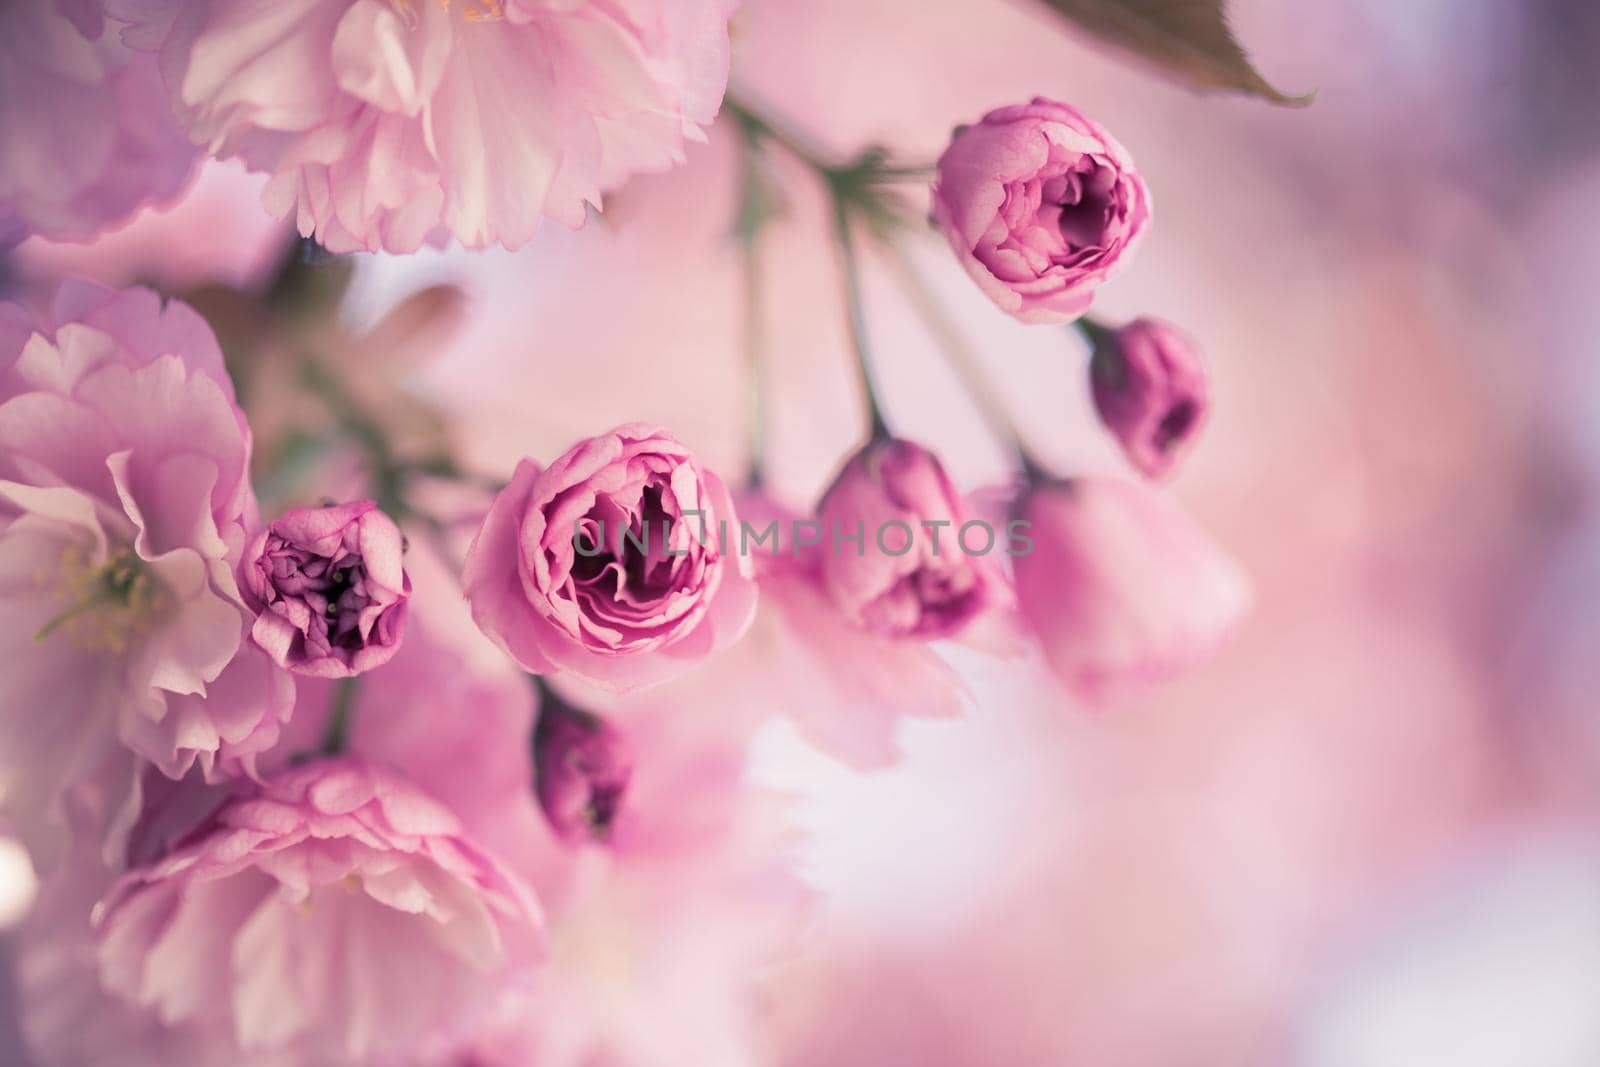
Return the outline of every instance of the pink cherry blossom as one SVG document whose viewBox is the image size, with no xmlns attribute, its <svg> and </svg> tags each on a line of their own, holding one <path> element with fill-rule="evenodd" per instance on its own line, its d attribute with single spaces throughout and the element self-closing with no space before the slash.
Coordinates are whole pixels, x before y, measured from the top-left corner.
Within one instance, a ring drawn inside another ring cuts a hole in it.
<svg viewBox="0 0 1600 1067">
<path fill-rule="evenodd" d="M 681 161 L 685 140 L 699 140 L 718 110 L 728 74 L 728 0 L 476 0 L 455 4 L 429 0 L 303 0 L 264 6 L 244 0 L 111 0 L 112 12 L 130 21 L 129 42 L 159 51 L 175 109 L 194 139 L 222 157 L 236 156 L 272 176 L 264 201 L 273 214 L 295 216 L 301 232 L 335 251 L 371 250 L 410 251 L 444 233 L 471 247 L 524 245 L 545 216 L 578 227 L 602 193 L 636 171 L 664 169 Z"/>
<path fill-rule="evenodd" d="M 818 506 L 824 550 L 819 553 L 824 587 L 845 619 L 862 628 L 888 634 L 936 638 L 957 633 L 989 604 L 992 572 L 981 555 L 963 549 L 967 517 L 960 495 L 936 456 L 925 448 L 904 440 L 890 439 L 868 443 L 847 462 Z"/>
<path fill-rule="evenodd" d="M 173 118 L 153 58 L 130 52 L 105 25 L 94 4 L 65 4 L 52 0 L 14 0 L 0 6 L 0 248 L 34 234 L 54 239 L 86 240 L 125 222 L 144 205 L 176 199 L 189 179 L 197 153 Z"/>
<path fill-rule="evenodd" d="M 1101 421 L 1115 435 L 1132 464 L 1148 478 L 1161 479 L 1172 472 L 1194 441 L 1209 410 L 1206 372 L 1195 345 L 1176 328 L 1157 319 L 1142 318 L 1114 331 L 1098 330 L 1091 368 L 1093 395 Z"/>
<path fill-rule="evenodd" d="M 1091 305 L 1097 288 L 1122 270 L 1150 220 L 1150 195 L 1126 151 L 1108 132 L 1073 108 L 1041 97 L 1028 104 L 997 109 L 972 126 L 959 128 L 940 160 L 932 210 L 962 265 L 996 305 L 1025 323 L 1059 323 L 1076 319 Z"/>
<path fill-rule="evenodd" d="M 621 691 L 660 681 L 738 639 L 748 625 L 756 601 L 750 561 L 729 542 L 739 529 L 732 502 L 718 475 L 700 466 L 686 447 L 664 431 L 642 424 L 631 424 L 579 443 L 545 469 L 523 460 L 507 488 L 497 496 L 468 556 L 462 583 L 479 626 L 527 670 L 540 674 L 561 670 Z"/>
<path fill-rule="evenodd" d="M 250 439 L 214 338 L 194 311 L 143 290 L 117 292 L 73 283 L 59 289 L 52 312 L 31 324 L 15 305 L 0 314 L 0 569 L 0 645 L 8 667 L 0 682 L 0 802 L 26 826 L 37 827 L 66 789 L 110 773 L 117 789 L 134 789 L 133 756 L 148 760 L 174 779 L 196 765 L 209 776 L 251 759 L 272 744 L 291 707 L 292 687 L 266 656 L 243 641 L 247 616 L 232 575 L 255 507 L 247 479 Z"/>
<path fill-rule="evenodd" d="M 349 677 L 377 667 L 392 658 L 403 636 L 411 585 L 402 565 L 403 539 L 397 525 L 370 500 L 326 507 L 294 509 L 277 519 L 252 540 L 241 568 L 241 585 L 248 605 L 257 612 L 251 636 L 277 663 L 298 673 L 327 677 Z"/>
<path fill-rule="evenodd" d="M 379 1063 L 424 1049 L 487 1008 L 509 973 L 528 961 L 537 946 L 539 918 L 529 891 L 463 836 L 458 819 L 401 776 L 356 759 L 317 760 L 267 780 L 258 791 L 231 802 L 214 815 L 213 826 L 155 865 L 129 873 L 99 905 L 99 960 L 104 987 L 169 1024 L 226 1021 L 238 1046 L 247 1053 L 294 1049 L 340 1062 Z"/>
<path fill-rule="evenodd" d="M 1090 698 L 1106 697 L 1127 686 L 1158 681 L 1206 661 L 1228 637 L 1251 603 L 1250 584 L 1240 569 L 1173 500 L 1138 482 L 1080 478 L 1067 483 L 1042 484 L 1027 490 L 1016 509 L 1034 546 L 1015 560 L 1016 596 L 1021 613 L 1039 641 L 1049 666 L 1068 685 Z"/>
</svg>

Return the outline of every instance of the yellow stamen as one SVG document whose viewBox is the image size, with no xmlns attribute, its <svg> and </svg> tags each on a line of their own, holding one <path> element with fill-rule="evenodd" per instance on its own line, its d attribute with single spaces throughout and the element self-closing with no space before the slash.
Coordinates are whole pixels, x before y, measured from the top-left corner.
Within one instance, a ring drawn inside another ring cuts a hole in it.
<svg viewBox="0 0 1600 1067">
<path fill-rule="evenodd" d="M 125 653 L 133 639 L 145 632 L 171 602 L 170 592 L 130 549 L 101 562 L 93 560 L 84 545 L 71 544 L 62 553 L 57 591 L 67 606 L 35 632 L 34 640 L 41 643 L 58 632 L 66 633 L 81 649 L 93 652 Z"/>
<path fill-rule="evenodd" d="M 504 19 L 504 0 L 463 0 L 461 12 L 468 21 L 492 21 Z M 418 13 L 413 0 L 389 0 L 390 4 L 400 16 L 408 28 L 415 28 L 419 23 Z M 451 0 L 435 0 L 441 8 L 447 11 L 451 8 Z"/>
</svg>

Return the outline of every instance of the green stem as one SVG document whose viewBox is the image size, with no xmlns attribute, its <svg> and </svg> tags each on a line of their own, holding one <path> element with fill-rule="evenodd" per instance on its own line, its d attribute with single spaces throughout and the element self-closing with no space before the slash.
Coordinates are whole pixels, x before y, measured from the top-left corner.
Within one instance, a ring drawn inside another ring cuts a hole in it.
<svg viewBox="0 0 1600 1067">
<path fill-rule="evenodd" d="M 355 402 L 334 374 L 330 373 L 314 354 L 307 354 L 302 366 L 302 379 L 307 388 L 326 403 L 341 427 L 365 452 L 372 469 L 373 497 L 381 509 L 398 521 L 406 517 L 406 485 L 408 470 L 396 459 L 385 429 Z"/>
<path fill-rule="evenodd" d="M 860 270 L 851 224 L 848 202 L 830 182 L 829 189 L 833 208 L 835 241 L 843 280 L 847 324 L 859 374 L 870 437 L 876 441 L 891 436 L 879 403 L 865 318 Z"/>
<path fill-rule="evenodd" d="M 1117 333 L 1114 329 L 1106 326 L 1085 314 L 1069 325 L 1081 334 L 1092 350 L 1098 349 L 1112 341 Z"/>
<path fill-rule="evenodd" d="M 263 301 L 278 312 L 296 316 L 311 316 L 337 307 L 348 289 L 354 268 L 353 257 L 330 254 L 314 240 L 295 235 L 281 252 L 278 266 L 263 294 Z"/>
<path fill-rule="evenodd" d="M 459 580 L 465 569 L 465 562 L 456 552 L 450 540 L 451 532 L 447 523 L 437 515 L 427 512 L 412 510 L 412 517 L 426 532 L 440 560 L 450 567 L 454 576 Z"/>
<path fill-rule="evenodd" d="M 350 676 L 337 683 L 329 716 L 318 749 L 319 753 L 327 758 L 341 755 L 347 747 L 353 718 L 354 703 L 360 678 Z"/>
<path fill-rule="evenodd" d="M 849 164 L 832 162 L 833 154 L 796 126 L 730 92 L 724 99 L 723 111 L 742 124 L 748 136 L 758 139 L 765 138 L 780 144 L 786 151 L 819 175 L 826 177 L 849 171 Z M 935 163 L 875 167 L 873 174 L 877 180 L 892 182 L 927 182 L 937 175 Z"/>
<path fill-rule="evenodd" d="M 742 254 L 745 295 L 743 331 L 748 370 L 750 452 L 748 482 L 750 488 L 760 488 L 765 480 L 767 434 L 766 425 L 768 416 L 766 370 L 763 348 L 764 324 L 765 320 L 758 235 L 751 233 L 743 242 Z"/>
<path fill-rule="evenodd" d="M 928 183 L 937 177 L 937 166 L 933 164 L 880 167 L 875 173 L 881 178 L 889 181 L 913 183 Z"/>
<path fill-rule="evenodd" d="M 824 175 L 834 172 L 840 168 L 829 160 L 830 153 L 812 140 L 809 136 L 730 93 L 725 96 L 722 110 L 742 124 L 748 138 L 769 139 L 781 145 L 810 169 Z"/>
<path fill-rule="evenodd" d="M 747 483 L 752 489 L 764 485 L 766 470 L 768 405 L 767 400 L 767 372 L 764 347 L 766 323 L 760 251 L 760 237 L 771 210 L 765 177 L 761 170 L 762 150 L 758 133 L 745 123 L 742 144 L 743 175 L 741 200 L 735 230 L 739 242 L 744 291 L 743 342 L 748 374 L 749 464 Z"/>
<path fill-rule="evenodd" d="M 837 163 L 805 133 L 730 94 L 724 99 L 723 110 L 741 124 L 747 145 L 752 151 L 765 139 L 777 143 L 820 178 L 828 196 L 833 216 L 834 237 L 843 281 L 847 323 L 861 383 L 870 435 L 876 440 L 890 435 L 879 400 L 865 317 L 860 266 L 854 239 L 852 212 L 857 209 L 870 214 L 874 200 L 870 193 L 875 182 L 926 179 L 931 167 L 885 167 L 880 153 L 868 152 L 855 162 Z"/>
<path fill-rule="evenodd" d="M 538 697 L 539 714 L 535 724 L 534 738 L 536 743 L 540 733 L 539 727 L 547 721 L 546 712 L 558 710 L 578 718 L 588 725 L 598 728 L 602 721 L 598 715 L 586 709 L 575 705 L 560 694 L 544 676 L 529 674 L 529 679 L 533 686 Z"/>
<path fill-rule="evenodd" d="M 998 395 L 981 366 L 979 358 L 943 305 L 902 247 L 892 242 L 881 243 L 903 292 L 925 323 L 993 435 L 1001 445 L 1013 453 L 1025 474 L 1033 481 L 1051 478 L 1050 472 L 1029 450 L 1007 406 Z"/>
</svg>

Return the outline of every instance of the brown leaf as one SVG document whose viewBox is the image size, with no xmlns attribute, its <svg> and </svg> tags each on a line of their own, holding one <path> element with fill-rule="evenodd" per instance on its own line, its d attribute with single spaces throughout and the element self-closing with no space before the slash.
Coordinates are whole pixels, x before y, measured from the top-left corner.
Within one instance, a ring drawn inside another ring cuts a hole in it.
<svg viewBox="0 0 1600 1067">
<path fill-rule="evenodd" d="M 1097 38 L 1142 57 L 1195 88 L 1242 91 L 1283 105 L 1306 106 L 1316 95 L 1288 96 L 1269 84 L 1254 67 L 1230 29 L 1224 0 L 1040 0 L 1043 4 Z"/>
</svg>

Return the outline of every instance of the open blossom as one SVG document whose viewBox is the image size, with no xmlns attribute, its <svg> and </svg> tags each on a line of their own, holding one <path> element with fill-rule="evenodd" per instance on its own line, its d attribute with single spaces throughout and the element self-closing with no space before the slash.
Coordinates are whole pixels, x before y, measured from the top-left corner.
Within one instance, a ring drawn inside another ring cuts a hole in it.
<svg viewBox="0 0 1600 1067">
<path fill-rule="evenodd" d="M 129 219 L 142 205 L 175 199 L 188 181 L 197 153 L 172 116 L 155 62 L 126 48 L 104 24 L 95 4 L 67 4 L 52 0 L 11 0 L 0 6 L 0 248 L 34 234 L 54 239 L 86 240 Z"/>
<path fill-rule="evenodd" d="M 959 493 L 934 454 L 909 441 L 889 439 L 871 441 L 850 459 L 817 506 L 827 550 L 820 555 L 824 587 L 847 621 L 865 629 L 888 634 L 937 638 L 957 633 L 990 602 L 990 572 L 978 550 L 993 551 L 993 529 L 972 534 L 972 552 L 965 548 L 967 515 Z"/>
<path fill-rule="evenodd" d="M 1150 196 L 1126 151 L 1104 129 L 1068 105 L 1037 97 L 1031 104 L 995 109 L 975 125 L 958 130 L 939 162 L 932 210 L 963 266 L 995 304 L 1025 323 L 1058 323 L 1074 320 L 1090 307 L 1098 287 L 1121 270 L 1150 220 Z"/>
<path fill-rule="evenodd" d="M 303 1062 L 391 1063 L 445 1037 L 488 1007 L 505 978 L 532 957 L 540 921 L 529 891 L 463 836 L 456 817 L 397 774 L 352 758 L 316 761 L 273 778 L 217 811 L 209 828 L 154 865 L 129 873 L 103 901 L 98 924 L 101 979 L 106 989 L 172 1025 L 224 1025 L 244 1052 L 304 1049 Z"/>
<path fill-rule="evenodd" d="M 396 524 L 370 500 L 331 506 L 290 510 L 258 534 L 245 553 L 240 579 L 247 603 L 257 612 L 251 636 L 277 663 L 298 673 L 326 677 L 349 677 L 381 665 L 393 657 L 403 636 L 411 584 L 403 566 L 403 538 Z"/>
<path fill-rule="evenodd" d="M 1161 680 L 1202 663 L 1217 650 L 1250 606 L 1250 585 L 1242 571 L 1175 502 L 1139 482 L 1102 479 L 1081 479 L 1033 486 L 1017 504 L 1017 514 L 1028 522 L 1034 550 L 1015 559 L 1016 595 L 1022 615 L 1038 639 L 1050 668 L 1069 686 L 1092 699 L 1109 695 L 1121 688 Z"/>
<path fill-rule="evenodd" d="M 531 673 L 564 670 L 610 689 L 625 690 L 662 680 L 737 639 L 748 625 L 756 598 L 750 563 L 722 532 L 739 529 L 733 506 L 720 477 L 696 463 L 688 448 L 663 431 L 645 424 L 631 424 L 579 443 L 545 469 L 525 459 L 495 501 L 469 553 L 462 582 L 479 626 Z"/>
<path fill-rule="evenodd" d="M 1204 420 L 1208 405 L 1206 372 L 1193 343 L 1169 323 L 1143 317 L 1115 331 L 1098 330 L 1090 369 L 1093 398 L 1102 423 L 1116 436 L 1131 463 L 1148 478 L 1158 479 L 1170 474 L 1194 440 Z"/>
<path fill-rule="evenodd" d="M 250 441 L 214 338 L 199 316 L 144 289 L 119 292 L 71 283 L 61 288 L 49 318 L 26 328 L 19 308 L 0 308 L 0 558 L 0 655 L 9 666 L 0 678 L 0 790 L 5 811 L 24 822 L 51 813 L 63 791 L 112 769 L 132 788 L 132 755 L 150 761 L 174 779 L 196 765 L 209 775 L 231 760 L 249 760 L 272 744 L 292 705 L 292 686 L 267 658 L 243 640 L 248 619 L 233 574 L 255 506 L 247 480 Z"/>
<path fill-rule="evenodd" d="M 734 0 L 353 0 L 304 0 L 264 5 L 248 0 L 111 0 L 112 12 L 132 22 L 127 38 L 138 47 L 158 49 L 174 107 L 195 141 L 273 175 L 264 200 L 274 214 L 295 214 L 300 230 L 334 251 L 372 250 L 411 251 L 442 232 L 469 246 L 521 246 L 546 216 L 576 227 L 603 192 L 636 171 L 662 169 L 681 161 L 685 139 L 699 139 L 719 108 L 729 69 L 727 24 Z"/>
</svg>

